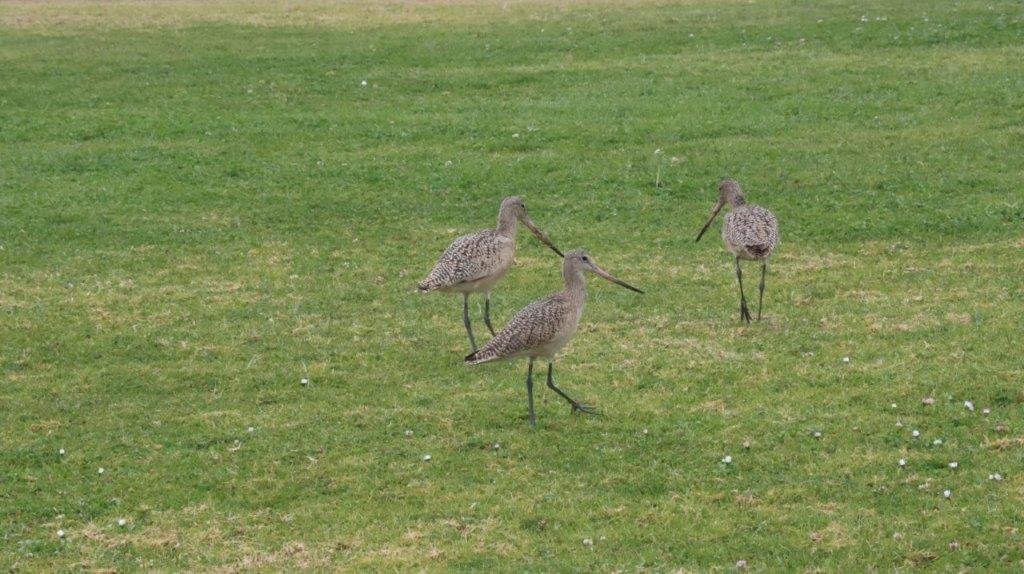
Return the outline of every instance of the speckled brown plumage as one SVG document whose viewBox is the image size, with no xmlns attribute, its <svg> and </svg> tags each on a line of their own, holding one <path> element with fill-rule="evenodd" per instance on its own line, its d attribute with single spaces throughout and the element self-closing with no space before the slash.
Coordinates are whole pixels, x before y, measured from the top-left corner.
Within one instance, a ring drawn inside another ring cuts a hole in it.
<svg viewBox="0 0 1024 574">
<path fill-rule="evenodd" d="M 446 249 L 435 266 L 424 280 L 418 284 L 418 289 L 424 292 L 441 289 L 451 289 L 460 285 L 474 282 L 500 272 L 503 276 L 515 247 L 515 237 L 514 232 L 510 237 L 503 235 L 494 229 L 487 229 L 478 232 L 458 237 Z"/>
<path fill-rule="evenodd" d="M 566 255 L 563 265 L 564 289 L 560 292 L 531 303 L 516 314 L 504 329 L 485 345 L 465 358 L 465 363 L 469 365 L 526 357 L 529 361 L 527 380 L 530 423 L 535 424 L 532 389 L 532 377 L 534 360 L 540 358 L 548 360 L 547 386 L 569 402 L 575 412 L 594 413 L 593 409 L 574 400 L 553 384 L 553 360 L 556 354 L 571 340 L 577 329 L 585 304 L 587 295 L 584 272 L 592 272 L 608 280 L 638 292 L 643 292 L 614 277 L 595 264 L 584 250 L 575 250 Z"/>
<path fill-rule="evenodd" d="M 466 364 L 476 364 L 525 356 L 551 358 L 574 335 L 583 310 L 586 297 L 586 291 L 581 278 L 578 289 L 570 289 L 568 285 L 565 290 L 534 302 L 519 311 L 503 329 L 490 341 L 476 352 L 466 357 Z"/>
<path fill-rule="evenodd" d="M 776 217 L 767 209 L 754 205 L 743 204 L 735 207 L 725 215 L 722 236 L 727 247 L 734 255 L 743 259 L 754 260 L 762 260 L 768 258 L 779 243 L 778 225 Z"/>
<path fill-rule="evenodd" d="M 483 293 L 486 297 L 484 319 L 489 330 L 494 333 L 490 320 L 490 292 L 507 273 L 513 261 L 515 249 L 517 222 L 521 222 L 543 243 L 560 255 L 560 251 L 540 232 L 527 215 L 525 205 L 521 198 L 513 196 L 503 200 L 499 212 L 497 228 L 484 230 L 459 237 L 450 244 L 426 278 L 416 286 L 420 292 L 436 291 L 461 293 L 463 297 L 463 320 L 473 351 L 477 349 L 469 318 L 468 296 L 472 293 Z"/>
<path fill-rule="evenodd" d="M 741 260 L 760 261 L 762 269 L 759 300 L 758 319 L 760 321 L 767 268 L 767 261 L 779 243 L 778 221 L 772 212 L 759 206 L 748 204 L 737 182 L 728 178 L 719 184 L 719 198 L 710 217 L 698 236 L 698 242 L 724 205 L 729 204 L 732 210 L 725 215 L 722 236 L 725 245 L 735 258 L 735 267 L 741 295 L 741 320 L 750 322 L 751 318 L 743 290 Z"/>
</svg>

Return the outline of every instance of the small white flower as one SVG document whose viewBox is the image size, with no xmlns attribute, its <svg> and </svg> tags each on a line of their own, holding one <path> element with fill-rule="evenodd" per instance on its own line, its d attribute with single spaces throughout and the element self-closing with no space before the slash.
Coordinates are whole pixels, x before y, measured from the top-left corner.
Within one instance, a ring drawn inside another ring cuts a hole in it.
<svg viewBox="0 0 1024 574">
<path fill-rule="evenodd" d="M 995 474 L 988 474 L 989 480 L 998 481 L 1004 480 L 1003 479 L 1002 475 L 998 473 L 993 473 Z"/>
<path fill-rule="evenodd" d="M 360 84 L 362 87 L 366 87 L 368 84 L 367 80 L 362 80 Z"/>
<path fill-rule="evenodd" d="M 920 434 L 919 430 L 916 430 L 916 429 L 912 431 L 912 435 L 914 438 L 918 438 L 920 435 Z"/>
<path fill-rule="evenodd" d="M 964 407 L 968 409 L 970 411 L 974 411 L 975 407 L 972 401 L 964 401 Z"/>
<path fill-rule="evenodd" d="M 868 18 L 866 15 L 862 15 L 860 19 L 861 22 L 868 22 Z"/>
<path fill-rule="evenodd" d="M 122 518 L 121 518 L 117 520 L 117 524 L 120 526 L 125 526 L 127 523 L 126 519 Z"/>
<path fill-rule="evenodd" d="M 66 534 L 64 530 L 63 529 L 59 529 L 57 532 L 57 536 L 62 539 L 65 538 Z"/>
<path fill-rule="evenodd" d="M 492 449 L 495 450 L 499 450 L 501 447 L 500 443 L 497 443 L 497 442 L 492 445 Z"/>
<path fill-rule="evenodd" d="M 98 469 L 98 474 L 102 474 L 101 475 L 105 472 L 105 469 L 101 467 L 101 468 Z"/>
<path fill-rule="evenodd" d="M 721 461 L 722 463 L 727 464 L 731 464 L 732 461 L 732 457 L 728 455 L 721 459 Z"/>
<path fill-rule="evenodd" d="M 306 378 L 302 378 L 300 382 L 301 385 L 305 386 L 309 384 L 309 380 Z"/>
<path fill-rule="evenodd" d="M 736 570 L 744 570 L 747 568 L 748 564 L 746 560 L 740 560 L 736 561 L 735 566 Z"/>
<path fill-rule="evenodd" d="M 446 166 L 444 167 L 452 167 L 453 163 L 451 160 L 447 160 L 444 165 Z"/>
<path fill-rule="evenodd" d="M 660 156 L 664 153 L 662 149 L 659 148 L 655 150 L 654 153 L 656 156 Z"/>
<path fill-rule="evenodd" d="M 247 432 L 251 433 L 255 431 L 255 428 L 251 426 L 249 428 L 248 426 Z"/>
<path fill-rule="evenodd" d="M 948 464 L 949 468 L 954 469 L 958 468 L 958 462 L 954 461 Z"/>
<path fill-rule="evenodd" d="M 424 462 L 428 462 L 431 461 L 432 458 L 430 454 L 427 454 L 423 456 L 423 460 Z"/>
<path fill-rule="evenodd" d="M 942 439 L 935 439 L 932 444 L 935 446 L 938 446 L 943 444 L 943 443 Z"/>
<path fill-rule="evenodd" d="M 925 405 L 930 405 L 934 404 L 935 400 L 933 397 L 926 397 L 922 399 L 922 403 Z"/>
<path fill-rule="evenodd" d="M 891 406 L 892 409 L 896 409 L 897 407 L 897 403 L 892 403 Z"/>
<path fill-rule="evenodd" d="M 66 453 L 65 449 L 61 448 L 59 450 L 59 455 L 63 456 L 63 455 L 67 454 Z"/>
<path fill-rule="evenodd" d="M 896 423 L 896 427 L 898 428 L 902 428 L 903 427 L 903 423 L 902 422 L 898 420 Z"/>
<path fill-rule="evenodd" d="M 824 21 L 823 19 L 819 19 L 818 18 L 817 23 L 823 23 Z"/>
<path fill-rule="evenodd" d="M 589 538 L 585 539 L 584 538 L 582 542 L 584 546 L 593 546 L 594 544 L 593 540 Z"/>
<path fill-rule="evenodd" d="M 991 413 L 991 409 L 989 408 L 984 408 L 982 411 L 983 414 L 987 415 Z"/>
<path fill-rule="evenodd" d="M 907 463 L 906 459 L 900 458 L 902 459 L 899 459 L 898 463 L 900 467 L 904 467 L 908 464 Z"/>
<path fill-rule="evenodd" d="M 519 138 L 520 136 L 520 134 L 518 133 L 513 133 L 512 136 L 512 138 Z"/>
<path fill-rule="evenodd" d="M 815 431 L 812 435 L 816 438 L 820 438 L 822 437 L 822 433 L 819 431 Z"/>
<path fill-rule="evenodd" d="M 843 357 L 842 360 L 843 363 L 848 363 L 850 362 L 850 358 L 847 356 L 845 357 Z"/>
<path fill-rule="evenodd" d="M 948 499 L 949 498 L 951 497 L 952 493 L 953 492 L 949 489 L 945 489 L 943 492 L 943 496 Z"/>
<path fill-rule="evenodd" d="M 406 429 L 408 430 L 405 430 L 404 435 L 407 437 L 411 437 L 414 435 L 414 431 L 410 429 Z"/>
<path fill-rule="evenodd" d="M 899 532 L 894 532 L 892 537 L 893 537 L 894 540 L 902 540 L 903 538 L 903 534 Z"/>
</svg>

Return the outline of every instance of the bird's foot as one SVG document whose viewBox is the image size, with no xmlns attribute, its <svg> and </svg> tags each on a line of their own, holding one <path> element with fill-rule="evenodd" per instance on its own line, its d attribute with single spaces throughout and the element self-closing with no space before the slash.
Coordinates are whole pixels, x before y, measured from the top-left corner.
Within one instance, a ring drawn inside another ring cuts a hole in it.
<svg viewBox="0 0 1024 574">
<path fill-rule="evenodd" d="M 577 402 L 572 402 L 571 404 L 573 413 L 578 412 L 593 415 L 599 414 L 595 407 L 588 406 Z"/>
<path fill-rule="evenodd" d="M 750 312 L 745 302 L 741 303 L 741 321 L 746 321 L 748 324 L 751 323 L 752 319 Z"/>
</svg>

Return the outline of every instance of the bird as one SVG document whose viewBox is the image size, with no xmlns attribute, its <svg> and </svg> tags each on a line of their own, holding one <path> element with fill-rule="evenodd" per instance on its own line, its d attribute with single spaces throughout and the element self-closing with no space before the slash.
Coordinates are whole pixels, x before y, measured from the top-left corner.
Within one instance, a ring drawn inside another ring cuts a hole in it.
<svg viewBox="0 0 1024 574">
<path fill-rule="evenodd" d="M 524 201 L 518 196 L 509 196 L 502 201 L 498 217 L 498 226 L 494 229 L 487 229 L 459 237 L 450 244 L 430 273 L 417 287 L 419 292 L 439 291 L 463 294 L 463 320 L 473 352 L 477 350 L 469 315 L 469 294 L 482 292 L 485 296 L 484 321 L 491 334 L 495 334 L 490 318 L 490 295 L 493 288 L 507 273 L 513 261 L 516 241 L 517 222 L 521 222 L 545 245 L 563 258 L 563 253 L 537 228 L 528 215 Z"/>
<path fill-rule="evenodd" d="M 779 243 L 779 233 L 777 217 L 770 211 L 762 207 L 747 203 L 739 184 L 733 179 L 724 179 L 718 187 L 720 197 L 713 209 L 710 217 L 697 236 L 696 241 L 700 240 L 726 202 L 730 205 L 731 211 L 725 215 L 725 222 L 722 229 L 722 238 L 727 248 L 735 257 L 735 268 L 741 294 L 741 321 L 752 322 L 743 287 L 740 260 L 761 261 L 761 279 L 759 287 L 759 302 L 757 320 L 761 320 L 766 275 L 768 260 Z"/>
<path fill-rule="evenodd" d="M 563 268 L 564 290 L 534 302 L 519 311 L 497 335 L 481 348 L 465 357 L 464 364 L 471 365 L 522 358 L 528 358 L 528 369 L 526 381 L 530 427 L 536 426 L 533 396 L 533 363 L 539 358 L 547 361 L 547 386 L 568 402 L 574 412 L 596 414 L 596 410 L 573 399 L 553 383 L 553 365 L 556 354 L 574 337 L 584 308 L 587 295 L 584 272 L 591 272 L 611 282 L 638 293 L 643 291 L 613 276 L 598 266 L 585 250 L 573 250 L 564 257 Z"/>
</svg>

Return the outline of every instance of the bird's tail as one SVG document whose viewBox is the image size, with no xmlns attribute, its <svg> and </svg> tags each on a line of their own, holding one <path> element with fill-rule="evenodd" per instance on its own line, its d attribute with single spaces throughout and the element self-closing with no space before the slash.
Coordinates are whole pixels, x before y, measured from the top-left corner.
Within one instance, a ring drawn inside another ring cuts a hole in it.
<svg viewBox="0 0 1024 574">
<path fill-rule="evenodd" d="M 493 345 L 489 343 L 479 349 L 468 355 L 464 358 L 464 364 L 468 366 L 498 360 L 502 357 L 497 352 Z"/>
</svg>

